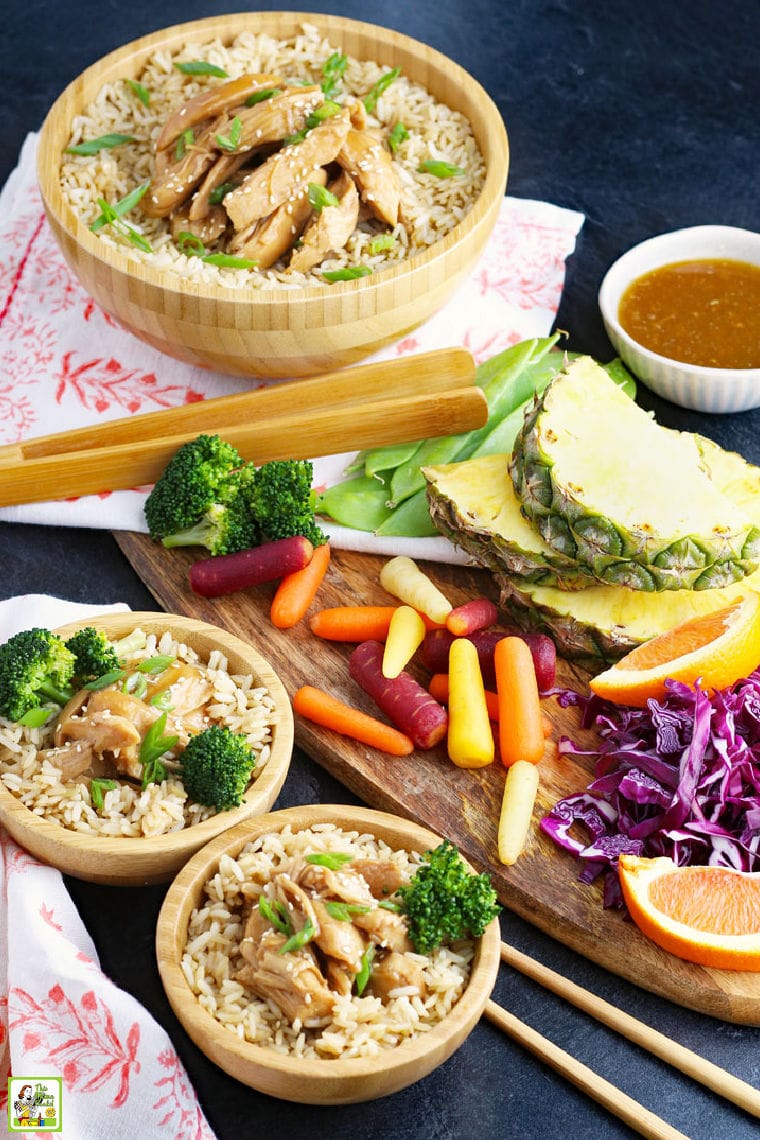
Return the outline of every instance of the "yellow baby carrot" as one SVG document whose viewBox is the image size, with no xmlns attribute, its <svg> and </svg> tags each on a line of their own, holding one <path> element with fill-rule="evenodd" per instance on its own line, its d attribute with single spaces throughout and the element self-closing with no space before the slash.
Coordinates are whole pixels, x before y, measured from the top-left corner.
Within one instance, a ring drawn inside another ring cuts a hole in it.
<svg viewBox="0 0 760 1140">
<path fill-rule="evenodd" d="M 396 608 L 391 618 L 383 652 L 382 671 L 384 677 L 393 678 L 398 676 L 412 657 L 424 638 L 426 631 L 426 627 L 419 613 L 410 606 L 403 605 Z"/>
<path fill-rule="evenodd" d="M 437 623 L 445 623 L 448 614 L 452 608 L 451 603 L 411 558 L 402 555 L 393 558 L 383 566 L 380 572 L 380 582 L 384 589 L 408 605 L 426 615 Z"/>
<path fill-rule="evenodd" d="M 531 821 L 539 783 L 539 774 L 537 765 L 526 760 L 518 760 L 511 765 L 507 772 L 498 829 L 497 843 L 499 861 L 505 865 L 514 865 L 524 848 Z"/>
<path fill-rule="evenodd" d="M 495 744 L 490 724 L 482 676 L 476 647 L 466 638 L 457 638 L 452 642 L 449 655 L 449 710 L 448 753 L 451 760 L 459 767 L 474 768 L 485 766 L 493 761 L 495 753 Z"/>
</svg>

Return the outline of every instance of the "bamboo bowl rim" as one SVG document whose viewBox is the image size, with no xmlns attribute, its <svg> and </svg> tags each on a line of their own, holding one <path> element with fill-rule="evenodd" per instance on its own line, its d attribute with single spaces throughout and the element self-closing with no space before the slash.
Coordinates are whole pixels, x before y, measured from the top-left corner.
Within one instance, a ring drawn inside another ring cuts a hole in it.
<svg viewBox="0 0 760 1140">
<path fill-rule="evenodd" d="M 341 16 L 316 13 L 269 10 L 208 17 L 171 26 L 132 41 L 98 59 L 67 86 L 51 107 L 42 126 L 36 170 L 44 204 L 67 234 L 89 255 L 112 269 L 172 293 L 198 297 L 212 297 L 219 303 L 261 302 L 285 309 L 294 303 L 393 288 L 400 278 L 425 273 L 430 263 L 467 240 L 487 219 L 494 200 L 503 196 L 506 181 L 509 151 L 506 130 L 499 110 L 479 82 L 462 67 L 436 49 L 392 29 Z M 231 26 L 228 39 L 242 31 L 267 31 L 284 23 L 291 32 L 304 23 L 312 23 L 328 35 L 349 32 L 370 38 L 380 57 L 406 53 L 450 79 L 480 111 L 478 122 L 467 116 L 486 163 L 486 176 L 481 191 L 467 215 L 431 246 L 369 276 L 348 281 L 290 289 L 274 288 L 243 289 L 187 279 L 168 269 L 157 270 L 151 263 L 132 258 L 96 237 L 79 218 L 64 197 L 59 176 L 59 157 L 68 138 L 71 117 L 93 98 L 102 85 L 117 78 L 134 78 L 158 46 L 177 51 L 181 46 L 210 39 L 219 28 Z M 70 100 L 76 105 L 70 112 L 66 110 Z"/>
<path fill-rule="evenodd" d="M 73 858 L 81 858 L 84 863 L 80 877 L 85 878 L 89 863 L 95 872 L 104 861 L 124 863 L 124 880 L 137 881 L 129 873 L 144 860 L 158 861 L 194 852 L 205 842 L 255 813 L 268 811 L 286 778 L 292 754 L 294 730 L 292 708 L 283 684 L 269 663 L 253 646 L 220 628 L 202 621 L 156 611 L 126 611 L 104 615 L 97 615 L 71 622 L 54 630 L 58 635 L 69 637 L 84 626 L 94 626 L 112 637 L 122 636 L 139 626 L 149 633 L 170 632 L 194 648 L 192 638 L 200 638 L 209 649 L 218 648 L 227 655 L 230 672 L 242 671 L 228 658 L 236 658 L 265 685 L 275 703 L 276 717 L 273 727 L 270 756 L 259 777 L 250 784 L 239 806 L 177 831 L 153 837 L 109 836 L 73 831 L 30 810 L 0 780 L 0 822 L 22 846 L 27 837 L 33 854 L 36 839 L 54 854 L 45 860 L 55 866 L 55 853 L 60 852 L 62 864 Z M 176 868 L 175 864 L 168 867 L 168 878 Z"/>
<path fill-rule="evenodd" d="M 267 1047 L 240 1040 L 213 1017 L 191 992 L 180 964 L 192 909 L 199 904 L 204 884 L 213 876 L 224 853 L 235 858 L 246 844 L 261 835 L 278 832 L 290 825 L 294 832 L 324 822 L 375 835 L 395 849 L 405 849 L 422 853 L 440 844 L 442 837 L 405 818 L 354 805 L 313 804 L 293 807 L 245 821 L 211 841 L 187 862 L 168 889 L 158 918 L 156 936 L 156 955 L 162 983 L 176 1016 L 201 1050 L 214 1062 L 241 1081 L 278 1097 L 309 1103 L 343 1103 L 366 1100 L 393 1092 L 428 1074 L 456 1050 L 480 1018 L 494 984 L 500 960 L 500 929 L 498 920 L 492 921 L 477 942 L 468 983 L 453 1010 L 430 1030 L 374 1056 L 339 1059 L 310 1059 L 283 1055 Z M 360 1094 L 344 1096 L 341 1087 L 345 1082 L 360 1083 Z M 316 1095 L 304 1095 L 309 1082 L 322 1090 Z M 291 1081 L 295 1095 L 287 1095 Z"/>
</svg>

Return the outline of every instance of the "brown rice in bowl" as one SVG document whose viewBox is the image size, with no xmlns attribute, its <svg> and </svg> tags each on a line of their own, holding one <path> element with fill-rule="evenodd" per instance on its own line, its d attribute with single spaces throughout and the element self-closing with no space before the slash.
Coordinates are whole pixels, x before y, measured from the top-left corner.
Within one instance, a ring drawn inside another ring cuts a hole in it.
<svg viewBox="0 0 760 1140">
<path fill-rule="evenodd" d="M 97 230 L 100 240 L 117 246 L 130 257 L 192 282 L 223 285 L 228 288 L 294 288 L 326 284 L 322 272 L 361 267 L 374 273 L 431 247 L 467 216 L 483 188 L 487 168 L 466 116 L 438 100 L 402 72 L 382 92 L 367 124 L 385 139 L 399 122 L 407 133 L 393 151 L 393 165 L 400 192 L 400 219 L 390 228 L 364 210 L 346 246 L 305 273 L 287 271 L 286 259 L 280 259 L 269 269 L 227 269 L 181 252 L 171 235 L 166 219 L 146 217 L 137 205 L 125 218 L 149 245 L 151 251 L 141 249 L 106 225 Z M 325 62 L 342 52 L 339 40 L 306 21 L 295 34 L 282 38 L 264 32 L 242 31 L 228 43 L 218 38 L 174 51 L 159 49 L 149 58 L 135 81 L 117 80 L 104 84 L 93 101 L 72 121 L 69 147 L 114 133 L 134 140 L 84 157 L 64 153 L 60 174 L 64 197 L 81 221 L 90 227 L 102 212 L 101 199 L 112 206 L 152 178 L 154 145 L 168 116 L 190 98 L 221 83 L 220 76 L 186 75 L 176 65 L 209 63 L 231 80 L 247 73 L 275 74 L 291 85 L 322 83 Z M 366 96 L 389 69 L 371 61 L 349 57 L 337 91 L 330 96 L 343 107 Z M 442 164 L 458 173 L 443 177 L 425 168 L 425 163 Z M 380 234 L 393 240 L 385 249 L 372 246 Z M 135 92 L 142 89 L 147 104 Z"/>
<path fill-rule="evenodd" d="M 275 878 L 302 870 L 308 854 L 337 852 L 358 859 L 392 863 L 403 882 L 410 879 L 426 852 L 440 843 L 440 838 L 406 820 L 364 808 L 335 805 L 312 805 L 279 812 L 242 824 L 211 843 L 188 863 L 170 888 L 159 918 L 157 941 L 158 966 L 170 1001 L 182 1024 L 203 1051 L 230 1074 L 264 1092 L 305 1103 L 346 1103 L 388 1094 L 420 1078 L 451 1054 L 478 1020 L 494 982 L 499 960 L 499 927 L 494 921 L 477 941 L 463 941 L 429 955 L 409 954 L 424 979 L 424 989 L 403 985 L 382 995 L 346 993 L 336 996 L 330 1012 L 314 1019 L 288 1017 L 275 997 L 266 998 L 237 977 L 246 962 L 241 948 L 260 896 L 270 897 Z"/>
<path fill-rule="evenodd" d="M 161 613 L 140 612 L 109 615 L 56 630 L 65 640 L 84 625 L 94 625 L 115 642 L 139 628 L 147 635 L 144 647 L 136 651 L 133 661 L 165 651 L 207 675 L 214 687 L 203 716 L 247 737 L 257 761 L 241 804 L 223 812 L 191 802 L 176 774 L 142 789 L 139 781 L 114 776 L 115 789 L 103 789 L 101 806 L 93 803 L 89 777 L 64 782 L 56 765 L 38 759 L 38 750 L 51 742 L 53 728 L 32 729 L 0 720 L 0 822 L 15 840 L 39 858 L 75 876 L 94 882 L 133 884 L 166 881 L 202 844 L 251 814 L 269 811 L 288 772 L 293 742 L 293 722 L 289 699 L 277 674 L 251 645 L 219 628 L 197 620 Z"/>
</svg>

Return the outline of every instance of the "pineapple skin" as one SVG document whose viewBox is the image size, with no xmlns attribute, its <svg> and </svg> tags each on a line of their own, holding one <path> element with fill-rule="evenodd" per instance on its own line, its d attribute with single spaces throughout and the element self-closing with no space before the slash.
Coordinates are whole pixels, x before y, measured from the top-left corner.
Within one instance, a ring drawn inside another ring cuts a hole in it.
<svg viewBox="0 0 760 1140">
<path fill-rule="evenodd" d="M 526 535 L 527 528 L 514 492 L 508 470 L 509 454 L 501 453 L 450 464 L 423 467 L 430 516 L 437 529 L 454 544 L 473 556 L 480 564 L 494 572 L 514 575 L 526 582 L 572 590 L 585 588 L 599 582 L 587 569 L 546 545 L 537 533 Z"/>
<path fill-rule="evenodd" d="M 540 440 L 557 438 L 548 424 L 547 405 L 556 381 L 552 382 L 527 413 L 523 427 L 516 440 L 509 472 L 526 518 L 530 519 L 548 545 L 568 559 L 576 561 L 602 582 L 645 591 L 723 588 L 755 572 L 760 564 L 760 529 L 748 521 L 746 527 L 711 535 L 683 535 L 672 539 L 642 528 L 640 532 L 627 531 L 610 519 L 592 511 L 583 501 L 583 489 L 560 485 L 551 455 L 545 451 Z M 587 358 L 581 358 L 569 366 L 563 376 L 579 366 L 599 368 Z"/>
</svg>

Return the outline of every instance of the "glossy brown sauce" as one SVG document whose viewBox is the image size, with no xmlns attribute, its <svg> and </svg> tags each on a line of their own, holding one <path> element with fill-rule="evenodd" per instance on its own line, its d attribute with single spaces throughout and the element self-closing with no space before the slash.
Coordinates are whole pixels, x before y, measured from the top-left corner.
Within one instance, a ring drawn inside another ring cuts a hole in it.
<svg viewBox="0 0 760 1140">
<path fill-rule="evenodd" d="M 651 271 L 634 280 L 622 296 L 617 316 L 624 330 L 642 346 L 664 357 L 682 362 L 711 367 L 730 368 L 760 368 L 760 266 L 730 259 L 703 259 L 672 263 Z"/>
</svg>

